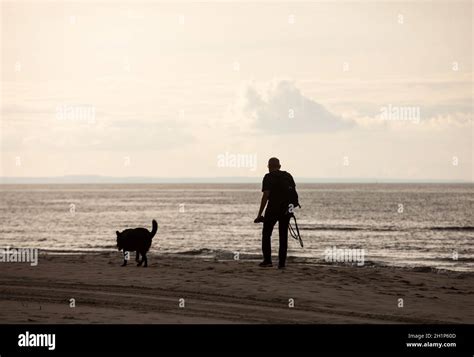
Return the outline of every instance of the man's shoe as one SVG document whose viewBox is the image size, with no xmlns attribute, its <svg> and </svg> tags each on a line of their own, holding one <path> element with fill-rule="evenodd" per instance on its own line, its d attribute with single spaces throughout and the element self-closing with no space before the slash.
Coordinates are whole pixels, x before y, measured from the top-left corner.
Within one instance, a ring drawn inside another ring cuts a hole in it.
<svg viewBox="0 0 474 357">
<path fill-rule="evenodd" d="M 278 265 L 278 269 L 281 269 L 282 270 L 286 268 L 286 266 L 284 265 Z"/>
<path fill-rule="evenodd" d="M 259 265 L 259 267 L 266 267 L 264 268 L 269 267 L 273 267 L 273 265 L 270 261 L 269 263 L 267 262 L 261 262 Z"/>
</svg>

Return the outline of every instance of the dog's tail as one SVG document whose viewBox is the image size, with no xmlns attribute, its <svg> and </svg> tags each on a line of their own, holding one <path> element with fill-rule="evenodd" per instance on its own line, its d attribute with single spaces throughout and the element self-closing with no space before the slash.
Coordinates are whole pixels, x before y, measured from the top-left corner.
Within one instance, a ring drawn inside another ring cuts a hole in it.
<svg viewBox="0 0 474 357">
<path fill-rule="evenodd" d="M 153 219 L 152 222 L 152 230 L 150 234 L 150 238 L 153 238 L 155 235 L 158 229 L 158 225 L 156 221 L 156 220 Z"/>
</svg>

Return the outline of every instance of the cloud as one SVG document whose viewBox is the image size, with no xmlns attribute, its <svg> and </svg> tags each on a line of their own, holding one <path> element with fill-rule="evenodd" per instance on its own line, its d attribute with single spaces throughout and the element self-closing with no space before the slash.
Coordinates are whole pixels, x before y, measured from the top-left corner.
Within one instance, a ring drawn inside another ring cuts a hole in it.
<svg viewBox="0 0 474 357">
<path fill-rule="evenodd" d="M 251 119 L 253 125 L 259 130 L 271 133 L 297 133 L 320 132 L 330 132 L 345 129 L 352 127 L 354 123 L 328 111 L 325 107 L 312 99 L 304 96 L 298 88 L 290 81 L 283 80 L 272 82 L 265 90 L 259 91 L 254 84 L 248 85 L 244 88 L 241 98 L 240 105 L 245 116 Z"/>
<path fill-rule="evenodd" d="M 338 110 L 344 118 L 352 120 L 360 129 L 407 130 L 441 130 L 453 128 L 469 128 L 472 124 L 472 114 L 468 105 L 460 104 L 454 102 L 449 104 L 439 104 L 435 105 L 429 104 L 418 105 L 418 103 L 408 103 L 400 102 L 403 104 L 392 104 L 392 103 L 381 105 L 378 109 L 376 104 L 366 105 L 363 103 L 355 103 L 347 107 L 337 106 Z M 390 113 L 388 119 L 386 113 Z"/>
<path fill-rule="evenodd" d="M 353 113 L 359 116 L 365 116 L 379 118 L 383 108 L 392 107 L 404 107 L 419 108 L 420 114 L 422 120 L 428 120 L 442 116 L 446 116 L 467 115 L 471 113 L 472 109 L 471 98 L 467 98 L 464 100 L 451 100 L 448 102 L 435 104 L 418 101 L 406 101 L 402 100 L 398 101 L 397 100 L 384 102 L 380 101 L 376 103 L 372 102 L 339 102 L 331 106 L 339 112 L 353 111 Z"/>
</svg>

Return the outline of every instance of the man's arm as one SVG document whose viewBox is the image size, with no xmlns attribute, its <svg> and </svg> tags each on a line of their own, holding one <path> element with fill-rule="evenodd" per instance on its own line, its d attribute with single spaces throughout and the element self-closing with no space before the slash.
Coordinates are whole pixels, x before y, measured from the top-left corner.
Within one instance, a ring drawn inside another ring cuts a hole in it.
<svg viewBox="0 0 474 357">
<path fill-rule="evenodd" d="M 263 191 L 259 210 L 256 221 L 257 221 L 262 217 L 262 214 L 268 201 L 270 191 Z M 259 222 L 255 222 L 257 223 Z"/>
</svg>

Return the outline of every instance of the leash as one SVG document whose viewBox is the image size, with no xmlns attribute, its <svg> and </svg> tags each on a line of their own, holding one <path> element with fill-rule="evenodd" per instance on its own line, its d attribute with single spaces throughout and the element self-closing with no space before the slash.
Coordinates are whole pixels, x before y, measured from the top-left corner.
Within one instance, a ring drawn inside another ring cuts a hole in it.
<svg viewBox="0 0 474 357">
<path fill-rule="evenodd" d="M 304 248 L 304 245 L 302 239 L 300 235 L 299 229 L 298 227 L 296 218 L 294 214 L 291 214 L 290 219 L 289 226 L 289 230 L 291 237 L 299 242 L 302 248 Z M 292 217 L 294 221 L 294 228 L 291 221 L 291 220 Z"/>
</svg>

